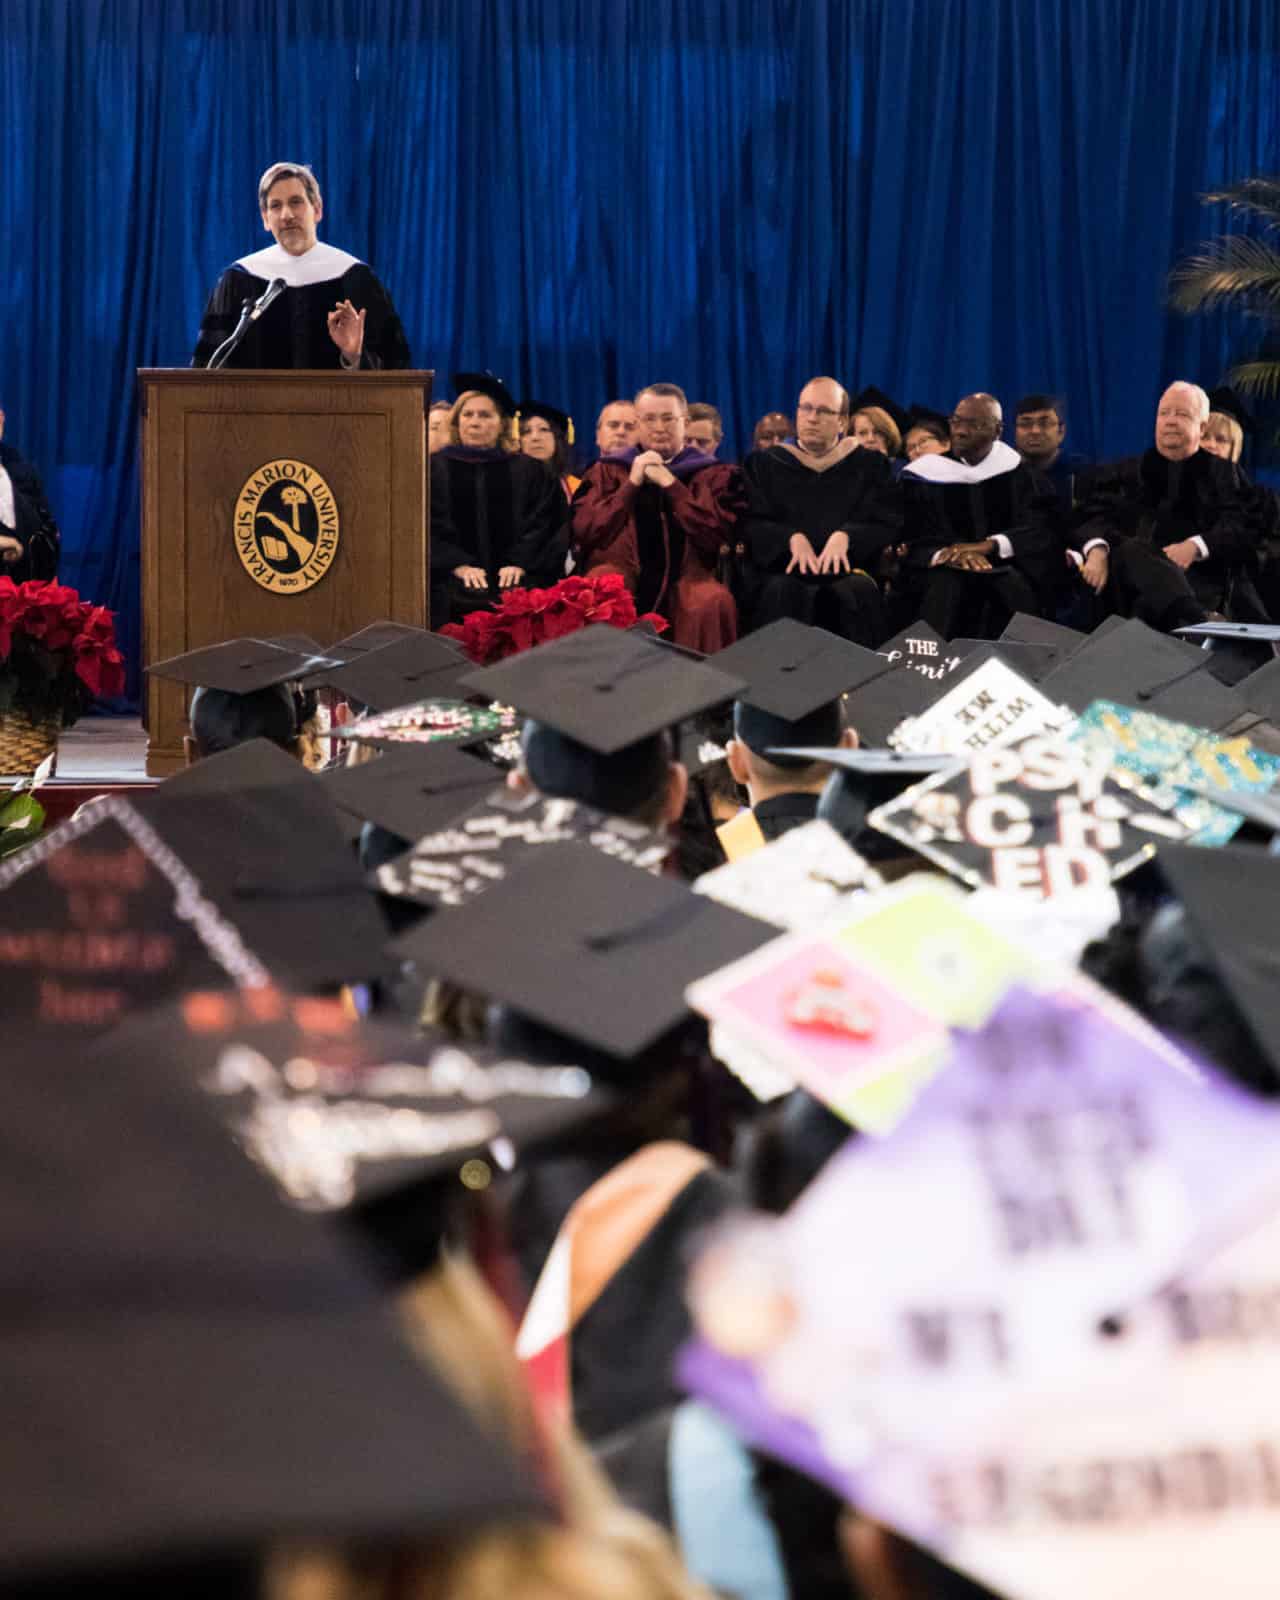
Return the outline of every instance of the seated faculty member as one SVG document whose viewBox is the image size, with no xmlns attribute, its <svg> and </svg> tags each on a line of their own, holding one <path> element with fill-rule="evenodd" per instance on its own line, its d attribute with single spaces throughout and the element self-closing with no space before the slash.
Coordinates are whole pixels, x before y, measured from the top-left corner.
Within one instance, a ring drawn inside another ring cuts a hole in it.
<svg viewBox="0 0 1280 1600">
<path fill-rule="evenodd" d="M 1054 502 L 1051 486 L 1002 440 L 1002 412 L 999 402 L 990 394 L 976 393 L 959 400 L 950 419 L 951 451 L 919 456 L 901 473 L 906 550 L 898 587 L 905 617 L 924 619 L 943 637 L 996 637 L 1015 611 L 1041 615 L 1051 608 L 1065 559 L 1052 529 Z"/>
<path fill-rule="evenodd" d="M 638 392 L 635 405 L 639 426 L 637 447 L 602 458 L 587 470 L 573 503 L 573 536 L 578 563 L 585 572 L 620 572 L 634 592 L 638 611 L 657 610 L 670 620 L 674 643 L 710 654 L 734 641 L 737 634 L 737 613 L 732 593 L 714 575 L 722 546 L 732 540 L 742 504 L 741 478 L 737 468 L 714 460 L 686 443 L 687 400 L 677 385 L 659 382 Z"/>
<path fill-rule="evenodd" d="M 699 402 L 689 405 L 686 439 L 687 443 L 707 456 L 716 457 L 723 438 L 723 422 L 720 411 L 711 403 Z"/>
<path fill-rule="evenodd" d="M 317 227 L 323 216 L 323 202 L 315 175 L 307 165 L 283 162 L 271 165 L 259 181 L 258 200 L 264 229 L 273 236 L 275 243 L 234 263 L 218 278 L 205 309 L 191 365 L 204 368 L 238 324 L 245 304 L 258 302 L 277 279 L 286 286 L 250 325 L 225 364 L 240 368 L 345 369 L 396 369 L 410 366 L 410 353 L 402 325 L 387 291 L 365 262 L 317 239 Z"/>
<path fill-rule="evenodd" d="M 801 391 L 796 409 L 796 441 L 753 452 L 742 465 L 748 503 L 742 526 L 753 622 L 759 627 L 784 617 L 828 627 L 855 642 L 876 649 L 885 636 L 883 609 L 876 574 L 884 549 L 900 535 L 900 500 L 885 453 L 862 448 L 849 433 L 849 399 L 846 390 L 831 377 L 815 377 Z"/>
<path fill-rule="evenodd" d="M 635 443 L 638 426 L 635 407 L 631 401 L 618 399 L 607 404 L 602 408 L 597 422 L 596 441 L 598 451 L 601 456 L 616 454 L 629 448 Z"/>
<path fill-rule="evenodd" d="M 1171 384 L 1159 400 L 1152 449 L 1098 469 L 1073 539 L 1081 560 L 1080 577 L 1100 598 L 1103 611 L 1136 617 L 1165 632 L 1204 621 L 1209 612 L 1231 610 L 1240 621 L 1266 618 L 1254 586 L 1259 529 L 1245 506 L 1236 467 L 1202 448 L 1202 430 L 1211 412 L 1208 397 L 1199 386 L 1182 381 Z"/>
<path fill-rule="evenodd" d="M 460 373 L 452 378 L 458 394 L 451 416 L 451 442 L 430 458 L 430 617 L 434 629 L 498 600 L 503 591 L 520 586 L 535 587 L 556 582 L 563 572 L 566 549 L 567 504 L 558 480 L 545 464 L 517 451 L 514 436 L 515 402 L 503 383 L 487 374 Z"/>
</svg>

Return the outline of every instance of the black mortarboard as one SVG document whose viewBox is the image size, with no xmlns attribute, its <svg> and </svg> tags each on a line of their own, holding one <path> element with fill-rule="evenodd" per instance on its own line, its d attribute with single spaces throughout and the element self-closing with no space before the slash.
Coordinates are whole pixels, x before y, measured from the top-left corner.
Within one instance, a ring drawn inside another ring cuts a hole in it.
<svg viewBox="0 0 1280 1600">
<path fill-rule="evenodd" d="M 452 375 L 451 380 L 456 396 L 460 397 L 464 393 L 474 391 L 491 398 L 501 414 L 506 417 L 513 417 L 517 410 L 516 402 L 503 382 L 489 373 L 460 372 Z"/>
<path fill-rule="evenodd" d="M 638 635 L 599 623 L 489 667 L 471 671 L 459 681 L 466 692 L 514 706 L 541 725 L 601 755 L 610 755 L 670 728 L 682 720 L 738 696 L 746 686 L 741 677 L 688 659 Z"/>
<path fill-rule="evenodd" d="M 1224 414 L 1234 419 L 1239 425 L 1243 433 L 1250 434 L 1255 430 L 1255 419 L 1235 390 L 1228 386 L 1219 386 L 1210 391 L 1208 395 L 1211 412 Z"/>
<path fill-rule="evenodd" d="M 1280 659 L 1273 659 L 1250 674 L 1236 685 L 1236 691 L 1242 698 L 1250 711 L 1274 721 L 1280 721 Z"/>
<path fill-rule="evenodd" d="M 894 422 L 900 433 L 904 434 L 908 425 L 908 413 L 895 401 L 879 388 L 873 385 L 864 388 L 850 400 L 850 416 L 870 407 L 876 407 L 884 411 Z"/>
<path fill-rule="evenodd" d="M 145 670 L 153 676 L 178 681 L 192 686 L 212 688 L 229 693 L 246 693 L 296 680 L 315 673 L 330 664 L 326 658 L 317 658 L 258 639 L 242 637 L 193 651 L 148 665 Z"/>
<path fill-rule="evenodd" d="M 265 1553 L 280 1540 L 387 1544 L 422 1540 L 494 1519 L 538 1514 L 539 1499 L 499 1445 L 397 1335 L 380 1287 L 364 1277 L 327 1231 L 290 1211 L 235 1147 L 202 1093 L 168 1053 L 115 1052 L 108 1072 L 70 1050 L 44 1052 L 34 1073 L 22 1042 L 10 1040 L 0 1131 L 0 1290 L 7 1313 L 0 1339 L 0 1465 L 7 1505 L 0 1537 L 0 1586 L 77 1581 L 95 1590 L 166 1565 L 204 1567 L 212 1559 Z"/>
<path fill-rule="evenodd" d="M 385 967 L 382 946 L 386 930 L 329 798 L 311 774 L 305 784 L 195 794 L 167 793 L 163 784 L 137 806 L 198 881 L 205 896 L 239 929 L 246 943 L 278 980 L 303 988 L 377 976 Z"/>
<path fill-rule="evenodd" d="M 1203 950 L 1217 972 L 1276 1073 L 1280 1074 L 1280 971 L 1275 934 L 1275 908 L 1280 892 L 1280 859 L 1246 847 L 1161 846 L 1157 864 L 1199 933 Z M 1215 802 L 1234 805 L 1245 796 L 1214 796 Z"/>
<path fill-rule="evenodd" d="M 963 764 L 963 758 L 952 754 L 929 754 L 893 751 L 884 749 L 800 747 L 768 751 L 772 757 L 782 754 L 798 757 L 810 762 L 821 761 L 847 772 L 870 776 L 897 775 L 906 780 L 927 776 L 951 766 Z"/>
<path fill-rule="evenodd" d="M 485 894 L 446 916 L 434 917 L 397 938 L 393 947 L 426 974 L 450 979 L 515 1009 L 539 1023 L 623 1059 L 634 1057 L 686 1016 L 686 985 L 775 937 L 776 928 L 720 906 L 677 882 L 613 860 L 588 846 L 571 843 L 546 847 Z"/>
<path fill-rule="evenodd" d="M 1206 639 L 1211 640 L 1242 641 L 1271 644 L 1280 641 L 1280 623 L 1270 622 L 1256 622 L 1252 623 L 1217 620 L 1179 627 L 1176 631 L 1179 636 L 1185 636 L 1192 640 Z"/>
<path fill-rule="evenodd" d="M 886 664 L 882 657 L 827 630 L 785 619 L 769 624 L 717 653 L 711 660 L 715 669 L 746 680 L 746 687 L 735 697 L 738 704 L 748 706 L 782 722 L 797 722 L 837 700 L 846 692 L 880 674 Z"/>
<path fill-rule="evenodd" d="M 1039 683 L 1057 664 L 1061 656 L 1058 648 L 1050 642 L 1012 640 L 1003 637 L 995 641 L 972 638 L 961 638 L 951 641 L 949 649 L 964 656 L 964 672 L 988 659 L 998 657 L 1029 681 Z"/>
<path fill-rule="evenodd" d="M 340 1005 L 269 990 L 244 993 L 191 993 L 177 1005 L 120 1031 L 104 1050 L 174 1060 L 207 1091 L 246 1153 L 269 1174 L 289 1203 L 312 1212 L 337 1214 L 354 1222 L 394 1274 L 421 1272 L 433 1262 L 461 1188 L 483 1189 L 497 1164 L 491 1148 L 501 1140 L 501 1166 L 508 1167 L 528 1151 L 558 1143 L 616 1103 L 577 1064 L 527 1061 L 515 1053 L 464 1048 L 450 1038 L 354 1019 Z"/>
<path fill-rule="evenodd" d="M 270 635 L 264 641 L 283 649 L 290 650 L 302 655 L 309 656 L 328 657 L 329 653 L 319 642 L 309 635 L 298 633 L 287 633 L 278 635 Z"/>
<path fill-rule="evenodd" d="M 944 439 L 949 439 L 950 431 L 949 417 L 943 412 L 924 405 L 916 401 L 912 401 L 907 414 L 906 425 L 903 430 L 904 436 L 913 427 L 920 425 L 930 425 L 940 430 Z"/>
<path fill-rule="evenodd" d="M 569 443 L 573 443 L 573 419 L 565 412 L 544 402 L 532 400 L 521 400 L 518 410 L 521 421 L 531 417 L 538 417 L 544 420 L 564 437 Z"/>
<path fill-rule="evenodd" d="M 404 746 L 354 766 L 329 768 L 316 780 L 335 805 L 410 842 L 446 826 L 501 781 L 492 764 L 449 745 Z"/>
<path fill-rule="evenodd" d="M 922 620 L 916 620 L 906 626 L 878 647 L 877 653 L 885 657 L 896 657 L 895 665 L 936 669 L 939 663 L 952 656 L 961 655 L 931 625 Z"/>
<path fill-rule="evenodd" d="M 1247 708 L 1239 692 L 1219 683 L 1208 670 L 1212 652 L 1189 650 L 1185 643 L 1155 631 L 1134 618 L 1102 635 L 1096 634 L 1043 680 L 1039 687 L 1048 696 L 1082 712 L 1093 699 L 1108 699 L 1207 729 L 1219 730 Z"/>
<path fill-rule="evenodd" d="M 461 698 L 465 692 L 458 689 L 458 678 L 473 668 L 447 642 L 428 632 L 416 632 L 351 657 L 347 662 L 312 678 L 312 682 L 332 688 L 352 702 L 376 711 L 386 711 L 429 698 Z"/>
<path fill-rule="evenodd" d="M 1003 631 L 998 642 L 1027 643 L 1056 646 L 1059 661 L 1064 660 L 1087 642 L 1088 634 L 1036 615 L 1018 612 L 1014 614 Z"/>
<path fill-rule="evenodd" d="M 205 757 L 167 778 L 155 792 L 169 798 L 206 793 L 227 794 L 250 788 L 309 787 L 316 782 L 315 776 L 298 760 L 269 739 L 256 738 L 219 753 Z"/>
<path fill-rule="evenodd" d="M 429 632 L 424 628 L 389 620 L 383 620 L 368 625 L 336 642 L 326 653 L 345 661 L 350 659 L 355 654 L 378 649 L 407 637 L 417 637 Z M 435 637 L 448 644 L 438 633 Z"/>
</svg>

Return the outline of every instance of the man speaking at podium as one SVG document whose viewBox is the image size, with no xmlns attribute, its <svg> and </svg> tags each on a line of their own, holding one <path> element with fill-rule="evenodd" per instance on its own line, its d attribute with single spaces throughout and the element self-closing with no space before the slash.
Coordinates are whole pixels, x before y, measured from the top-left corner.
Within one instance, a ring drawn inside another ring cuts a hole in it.
<svg viewBox="0 0 1280 1600">
<path fill-rule="evenodd" d="M 274 244 L 239 260 L 222 273 L 207 303 L 192 366 L 226 365 L 240 368 L 349 369 L 381 370 L 409 367 L 410 354 L 402 325 L 385 288 L 365 263 L 317 239 L 316 229 L 323 216 L 322 199 L 314 173 L 307 165 L 281 162 L 270 166 L 259 181 L 259 204 L 264 227 L 274 237 Z"/>
</svg>

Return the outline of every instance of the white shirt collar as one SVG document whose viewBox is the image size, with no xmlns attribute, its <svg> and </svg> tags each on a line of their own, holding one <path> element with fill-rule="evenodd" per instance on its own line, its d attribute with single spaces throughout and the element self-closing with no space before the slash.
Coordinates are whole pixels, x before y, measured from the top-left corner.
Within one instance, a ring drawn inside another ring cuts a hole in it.
<svg viewBox="0 0 1280 1600">
<path fill-rule="evenodd" d="M 277 243 L 238 260 L 235 264 L 254 275 L 269 281 L 279 276 L 290 287 L 306 286 L 338 279 L 354 265 L 362 264 L 356 257 L 320 241 L 300 256 L 293 256 Z"/>
<path fill-rule="evenodd" d="M 931 454 L 919 457 L 904 469 L 902 476 L 943 484 L 975 484 L 1012 471 L 1020 465 L 1022 459 L 1019 454 L 1002 440 L 996 440 L 987 456 L 980 463 L 973 465 L 940 454 Z"/>
<path fill-rule="evenodd" d="M 13 486 L 7 470 L 0 465 L 0 525 L 16 531 L 16 511 Z"/>
</svg>

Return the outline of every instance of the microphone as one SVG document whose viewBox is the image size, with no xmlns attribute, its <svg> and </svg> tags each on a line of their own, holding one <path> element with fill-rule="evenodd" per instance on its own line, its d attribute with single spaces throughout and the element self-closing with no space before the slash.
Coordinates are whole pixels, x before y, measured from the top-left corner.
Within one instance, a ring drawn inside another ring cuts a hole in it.
<svg viewBox="0 0 1280 1600">
<path fill-rule="evenodd" d="M 261 316 L 286 288 L 287 284 L 283 278 L 277 277 L 270 282 L 267 288 L 252 307 L 249 316 L 249 321 L 257 321 Z"/>
</svg>

